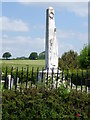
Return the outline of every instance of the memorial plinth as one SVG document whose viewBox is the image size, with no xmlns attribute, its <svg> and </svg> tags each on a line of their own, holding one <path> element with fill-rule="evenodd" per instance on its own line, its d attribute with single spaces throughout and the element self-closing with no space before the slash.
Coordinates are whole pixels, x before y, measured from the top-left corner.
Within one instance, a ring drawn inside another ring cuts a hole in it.
<svg viewBox="0 0 90 120">
<path fill-rule="evenodd" d="M 46 31 L 45 46 L 45 70 L 43 70 L 43 75 L 44 77 L 47 76 L 47 68 L 48 70 L 48 75 L 49 77 L 52 76 L 52 72 L 53 72 L 53 76 L 56 76 L 57 74 L 57 70 L 59 74 L 60 72 L 60 70 L 58 70 L 58 46 L 56 37 L 56 33 L 55 18 L 55 13 L 53 8 L 52 7 L 48 7 L 50 8 L 46 9 Z M 42 71 L 40 71 L 39 73 L 39 77 L 41 80 L 42 76 Z"/>
</svg>

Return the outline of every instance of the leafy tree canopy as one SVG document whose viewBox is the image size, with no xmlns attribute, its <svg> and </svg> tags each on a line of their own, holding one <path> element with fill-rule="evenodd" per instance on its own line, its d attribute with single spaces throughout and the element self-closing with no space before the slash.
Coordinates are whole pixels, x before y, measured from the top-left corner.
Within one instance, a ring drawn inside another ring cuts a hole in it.
<svg viewBox="0 0 90 120">
<path fill-rule="evenodd" d="M 45 59 L 45 51 L 44 51 L 40 53 L 38 57 L 38 59 Z"/>
<path fill-rule="evenodd" d="M 83 49 L 82 49 L 78 58 L 78 61 L 80 68 L 88 68 L 86 67 L 90 66 L 90 45 L 84 45 Z"/>
<path fill-rule="evenodd" d="M 29 59 L 34 60 L 35 60 L 39 57 L 38 56 L 37 52 L 32 52 L 29 57 Z"/>
<path fill-rule="evenodd" d="M 2 57 L 7 59 L 11 57 L 12 56 L 11 53 L 7 52 L 5 52 Z"/>
<path fill-rule="evenodd" d="M 73 68 L 77 67 L 77 56 L 78 56 L 77 52 L 75 52 L 72 50 L 69 51 L 64 53 L 61 57 L 60 59 L 59 57 L 59 66 L 62 68 L 66 68 L 64 69 L 69 68 Z"/>
</svg>

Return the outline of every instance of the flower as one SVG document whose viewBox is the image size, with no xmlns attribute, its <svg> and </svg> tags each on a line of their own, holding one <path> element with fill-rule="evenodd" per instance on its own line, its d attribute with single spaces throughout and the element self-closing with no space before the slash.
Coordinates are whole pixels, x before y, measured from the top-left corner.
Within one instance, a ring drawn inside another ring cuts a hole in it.
<svg viewBox="0 0 90 120">
<path fill-rule="evenodd" d="M 80 113 L 78 113 L 77 116 L 80 117 Z"/>
</svg>

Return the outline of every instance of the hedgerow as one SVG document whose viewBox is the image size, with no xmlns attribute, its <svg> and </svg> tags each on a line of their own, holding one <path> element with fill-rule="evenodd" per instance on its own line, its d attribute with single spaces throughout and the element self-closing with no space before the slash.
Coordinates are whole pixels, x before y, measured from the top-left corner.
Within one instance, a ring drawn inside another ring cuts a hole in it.
<svg viewBox="0 0 90 120">
<path fill-rule="evenodd" d="M 50 119 L 54 118 L 63 119 L 67 118 L 70 119 L 84 119 L 88 118 L 88 104 L 89 97 L 88 99 L 88 94 L 74 91 L 68 92 L 67 93 L 67 89 L 62 88 L 58 87 L 60 88 L 50 90 L 44 87 L 41 87 L 37 88 L 33 88 L 23 89 L 22 93 L 17 90 L 16 92 L 12 90 L 7 90 L 3 91 L 2 96 L 2 120 L 30 120 L 38 118 L 43 119 L 45 118 Z"/>
</svg>

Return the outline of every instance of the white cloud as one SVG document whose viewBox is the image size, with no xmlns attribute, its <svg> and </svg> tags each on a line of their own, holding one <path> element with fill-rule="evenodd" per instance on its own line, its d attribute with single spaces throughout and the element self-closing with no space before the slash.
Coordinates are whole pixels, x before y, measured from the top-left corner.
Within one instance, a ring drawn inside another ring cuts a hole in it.
<svg viewBox="0 0 90 120">
<path fill-rule="evenodd" d="M 0 30 L 9 31 L 21 32 L 25 32 L 29 31 L 29 29 L 28 25 L 21 20 L 20 19 L 16 20 L 18 19 L 14 20 L 13 20 L 7 17 L 3 16 L 1 17 L 0 18 L 0 24 L 3 26 L 0 26 Z"/>
<path fill-rule="evenodd" d="M 88 41 L 88 33 L 77 33 L 77 39 L 81 41 L 84 41 L 86 44 Z"/>
<path fill-rule="evenodd" d="M 83 24 L 84 28 L 87 28 L 88 30 L 88 22 L 84 22 Z"/>
<path fill-rule="evenodd" d="M 44 50 L 45 50 L 45 38 L 38 38 L 40 37 L 33 38 L 29 36 L 22 36 L 10 37 L 5 34 L 4 34 L 2 38 L 3 40 L 3 50 L 2 48 L 3 53 L 6 51 L 10 51 L 14 57 L 21 56 L 27 56 L 31 53 L 29 52 L 35 51 L 39 53 Z M 82 43 L 84 45 L 83 43 L 85 43 L 89 40 L 86 40 L 88 36 L 85 32 L 85 34 L 81 33 L 77 33 L 72 31 L 60 31 L 62 30 L 58 31 L 61 33 L 57 33 L 61 36 L 57 36 L 58 41 L 58 45 L 59 55 L 60 56 L 65 52 L 71 50 L 71 49 L 77 51 L 79 54 L 81 47 L 81 46 L 79 47 L 78 43 Z M 75 42 L 76 40 L 76 45 L 73 44 L 73 42 Z M 78 42 L 81 41 L 83 42 Z"/>
<path fill-rule="evenodd" d="M 67 39 L 65 40 L 73 38 L 75 35 L 76 34 L 72 31 L 69 31 L 57 30 L 57 37 L 61 39 Z"/>
<path fill-rule="evenodd" d="M 38 29 L 36 28 L 43 30 L 45 30 L 45 25 L 39 24 L 40 25 L 35 25 L 34 24 L 33 29 Z"/>
<path fill-rule="evenodd" d="M 88 3 L 72 3 L 68 8 L 69 11 L 73 12 L 77 15 L 81 16 L 82 17 L 88 16 Z"/>
<path fill-rule="evenodd" d="M 68 0 L 63 1 L 63 0 L 61 2 L 59 1 L 57 2 L 56 0 L 54 1 L 55 0 L 52 1 L 50 0 L 50 2 L 49 1 L 43 1 L 46 3 L 44 5 L 46 6 L 51 5 L 55 7 L 56 5 L 57 8 L 56 9 L 60 8 L 59 9 L 60 12 L 62 8 L 63 8 L 69 11 L 70 12 L 72 12 L 81 17 L 86 17 L 88 14 L 88 0 L 87 1 L 85 0 L 85 3 L 84 0 L 82 2 L 78 2 L 81 0 L 70 0 L 66 1 Z M 32 0 L 19 0 L 17 1 L 24 5 L 37 5 L 37 3 L 34 3 L 34 4 L 30 1 Z M 42 1 L 38 4 L 40 5 L 41 4 L 42 6 Z M 51 2 L 56 2 L 54 4 L 52 3 Z"/>
<path fill-rule="evenodd" d="M 29 52 L 35 51 L 39 53 L 44 50 L 44 38 L 38 38 L 40 37 L 33 38 L 29 36 L 23 36 L 9 37 L 9 36 L 5 38 L 5 36 L 3 36 L 2 47 L 3 47 L 2 50 L 3 53 L 7 51 L 10 51 L 14 57 L 21 56 L 27 56 L 31 53 Z"/>
<path fill-rule="evenodd" d="M 66 43 L 61 42 L 59 48 L 58 47 L 59 55 L 60 56 L 62 56 L 63 53 L 68 51 L 71 50 L 75 50 L 74 46 L 72 44 Z"/>
<path fill-rule="evenodd" d="M 29 36 L 22 36 L 10 37 L 6 35 L 3 35 L 2 40 L 4 45 L 5 44 L 14 45 L 12 44 L 16 45 L 15 44 L 21 45 L 25 45 L 26 44 L 31 46 L 32 44 L 35 45 L 36 44 L 37 45 L 41 43 L 44 43 L 44 39 L 37 37 L 38 38 L 33 38 Z M 6 36 L 7 36 L 7 37 L 6 38 Z"/>
<path fill-rule="evenodd" d="M 7 34 L 3 34 L 3 38 L 6 38 L 4 39 L 8 38 L 8 35 Z"/>
<path fill-rule="evenodd" d="M 59 56 L 60 56 L 65 52 L 70 51 L 68 50 L 73 50 L 77 52 L 78 52 L 78 55 L 83 47 L 83 45 L 88 43 L 88 33 L 76 32 L 70 30 L 66 31 L 62 30 L 57 30 L 57 36 L 58 44 Z"/>
<path fill-rule="evenodd" d="M 77 39 L 75 40 L 79 41 L 77 40 L 82 41 L 86 43 L 88 42 L 88 33 L 75 32 L 71 30 L 70 32 L 70 30 L 66 31 L 61 30 L 57 30 L 57 38 L 60 39 L 67 41 L 69 41 L 72 40 L 70 41 Z"/>
</svg>

